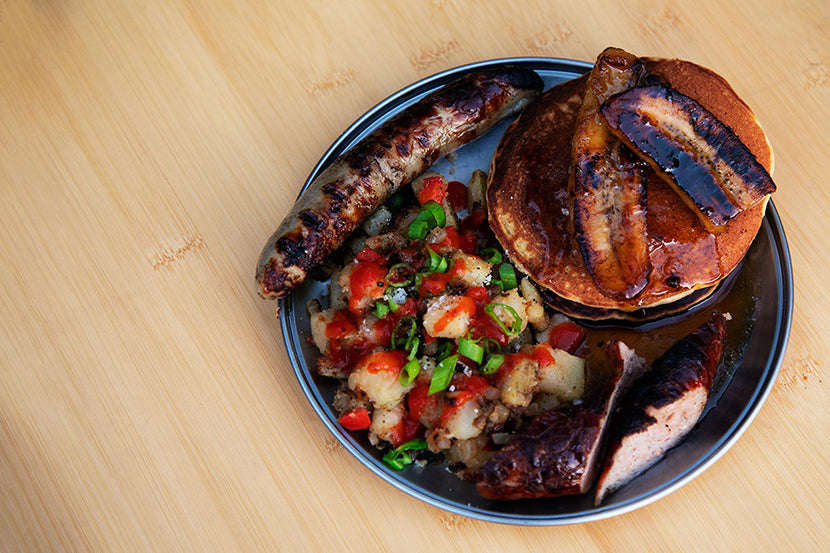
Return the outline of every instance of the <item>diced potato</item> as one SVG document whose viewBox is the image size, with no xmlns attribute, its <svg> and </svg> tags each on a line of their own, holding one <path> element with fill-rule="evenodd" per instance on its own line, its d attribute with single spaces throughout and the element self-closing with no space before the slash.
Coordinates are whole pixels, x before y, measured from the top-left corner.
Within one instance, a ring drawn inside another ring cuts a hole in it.
<svg viewBox="0 0 830 553">
<path fill-rule="evenodd" d="M 336 390 L 332 400 L 332 406 L 337 413 L 341 415 L 346 412 L 361 407 L 371 410 L 370 402 L 363 400 L 348 388 L 347 384 L 343 380 Z"/>
<path fill-rule="evenodd" d="M 450 259 L 450 267 L 459 262 L 463 263 L 463 272 L 459 275 L 452 277 L 449 283 L 453 286 L 462 286 L 466 288 L 485 286 L 490 283 L 491 275 L 492 265 L 475 255 L 465 253 L 459 250 L 453 253 Z"/>
<path fill-rule="evenodd" d="M 445 450 L 451 447 L 452 443 L 457 440 L 464 440 L 476 437 L 482 433 L 486 420 L 486 416 L 482 411 L 482 407 L 477 397 L 466 401 L 459 407 L 452 410 L 448 416 L 442 415 L 442 424 L 428 431 L 427 438 L 429 448 L 435 452 Z"/>
<path fill-rule="evenodd" d="M 475 437 L 479 435 L 483 429 L 483 419 L 480 419 L 482 407 L 477 399 L 472 399 L 467 401 L 458 409 L 454 411 L 444 425 L 446 432 L 455 439 L 463 440 Z"/>
<path fill-rule="evenodd" d="M 491 303 L 501 304 L 509 306 L 514 310 L 521 320 L 521 327 L 520 332 L 526 328 L 528 323 L 527 306 L 527 302 L 521 297 L 516 289 L 512 289 L 492 298 Z M 495 307 L 494 313 L 506 327 L 510 327 L 513 323 L 513 315 L 506 310 Z"/>
<path fill-rule="evenodd" d="M 463 479 L 474 479 L 477 475 L 484 464 L 495 454 L 493 451 L 486 449 L 489 441 L 487 436 L 482 435 L 477 437 L 466 440 L 460 440 L 453 444 L 447 452 L 447 460 L 455 475 Z"/>
<path fill-rule="evenodd" d="M 376 408 L 372 414 L 371 424 L 369 429 L 370 433 L 369 438 L 372 443 L 376 445 L 380 439 L 390 442 L 394 442 L 396 426 L 401 422 L 406 415 L 406 411 L 403 403 L 399 403 L 390 409 L 380 408 Z"/>
<path fill-rule="evenodd" d="M 427 300 L 427 309 L 423 317 L 423 325 L 428 334 L 435 337 L 456 339 L 466 335 L 469 329 L 471 317 L 475 312 L 475 303 L 471 298 L 464 296 L 442 295 Z"/>
<path fill-rule="evenodd" d="M 523 359 L 516 363 L 507 371 L 500 373 L 498 384 L 500 391 L 500 399 L 507 407 L 525 407 L 530 404 L 536 391 L 538 386 L 537 371 L 539 366 L 538 362 L 532 359 Z"/>
<path fill-rule="evenodd" d="M 317 347 L 323 355 L 327 354 L 329 347 L 329 339 L 326 332 L 327 325 L 332 321 L 334 309 L 327 309 L 322 311 L 317 312 L 310 315 L 310 325 L 312 333 L 312 339 Z"/>
<path fill-rule="evenodd" d="M 402 363 L 390 363 L 386 356 L 394 356 L 397 352 L 378 352 L 367 356 L 360 360 L 348 379 L 348 384 L 351 389 L 370 400 L 376 408 L 390 409 L 400 402 L 406 394 L 414 387 L 414 382 L 405 387 L 401 385 L 398 378 Z M 378 369 L 378 365 L 382 366 L 385 364 L 389 365 L 389 370 Z"/>
<path fill-rule="evenodd" d="M 333 310 L 346 309 L 348 300 L 344 289 L 340 280 L 340 273 L 336 273 L 330 278 L 329 285 L 329 305 Z"/>
<path fill-rule="evenodd" d="M 396 250 L 404 249 L 409 245 L 409 241 L 405 237 L 398 233 L 392 232 L 380 234 L 367 238 L 365 242 L 365 247 L 369 248 L 381 255 L 386 256 Z"/>
<path fill-rule="evenodd" d="M 525 414 L 532 417 L 535 417 L 548 410 L 556 407 L 562 404 L 555 394 L 547 393 L 537 393 L 533 400 L 526 410 Z"/>
<path fill-rule="evenodd" d="M 389 225 L 393 218 L 392 212 L 385 206 L 381 205 L 361 223 L 362 229 L 371 237 L 378 235 Z"/>
<path fill-rule="evenodd" d="M 541 331 L 548 327 L 549 323 L 549 319 L 543 305 L 542 299 L 538 291 L 528 278 L 521 279 L 520 288 L 521 293 L 526 302 L 526 308 L 528 321 L 535 331 Z"/>
<path fill-rule="evenodd" d="M 585 385 L 585 360 L 563 350 L 553 348 L 548 344 L 538 344 L 532 348 L 547 348 L 553 363 L 540 363 L 538 374 L 539 381 L 538 387 L 541 392 L 554 394 L 561 402 L 572 401 L 583 396 Z"/>
<path fill-rule="evenodd" d="M 471 213 L 475 211 L 486 211 L 486 194 L 487 174 L 481 170 L 474 170 L 468 185 L 468 209 Z"/>
</svg>

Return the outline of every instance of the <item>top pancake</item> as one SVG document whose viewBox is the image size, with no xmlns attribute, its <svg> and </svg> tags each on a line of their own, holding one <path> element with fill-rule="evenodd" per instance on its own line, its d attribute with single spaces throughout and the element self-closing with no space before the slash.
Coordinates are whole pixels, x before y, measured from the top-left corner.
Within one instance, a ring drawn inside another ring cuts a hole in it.
<svg viewBox="0 0 830 553">
<path fill-rule="evenodd" d="M 543 288 L 564 300 L 595 311 L 610 310 L 618 317 L 645 310 L 660 314 L 656 307 L 674 303 L 695 292 L 714 287 L 739 264 L 760 228 L 767 201 L 738 214 L 719 235 L 709 234 L 697 217 L 671 188 L 649 170 L 647 174 L 647 223 L 650 258 L 653 268 L 649 282 L 640 295 L 628 300 L 607 296 L 597 286 L 588 271 L 573 236 L 571 212 L 572 200 L 568 191 L 568 182 L 572 164 L 571 149 L 576 115 L 581 105 L 587 74 L 553 87 L 527 108 L 505 133 L 493 158 L 487 191 L 490 226 L 512 261 Z M 672 87 L 697 101 L 733 130 L 763 166 L 771 172 L 773 161 L 771 148 L 753 113 L 722 77 L 704 67 L 682 60 L 644 58 L 648 72 L 662 78 Z M 709 295 L 698 292 L 696 298 Z"/>
</svg>

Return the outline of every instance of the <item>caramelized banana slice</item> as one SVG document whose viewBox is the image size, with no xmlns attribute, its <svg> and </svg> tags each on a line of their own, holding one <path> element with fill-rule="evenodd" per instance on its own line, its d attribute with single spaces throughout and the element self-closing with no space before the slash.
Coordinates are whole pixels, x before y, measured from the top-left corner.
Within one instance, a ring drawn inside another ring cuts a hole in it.
<svg viewBox="0 0 830 553">
<path fill-rule="evenodd" d="M 634 56 L 619 49 L 609 48 L 600 54 L 588 80 L 582 105 L 579 112 L 573 143 L 574 172 L 573 177 L 574 225 L 575 235 L 587 267 L 598 287 L 611 297 L 633 298 L 646 286 L 651 272 L 646 231 L 645 187 L 639 160 L 608 129 L 600 112 L 600 105 L 611 96 L 636 86 L 643 72 L 643 64 Z"/>
<path fill-rule="evenodd" d="M 729 127 L 722 123 L 696 101 L 663 84 L 657 84 L 629 90 L 611 98 L 602 105 L 601 110 L 612 132 L 649 163 L 662 178 L 676 189 L 686 204 L 698 214 L 705 227 L 716 234 L 734 216 L 762 200 L 776 188 L 769 174 Z"/>
</svg>

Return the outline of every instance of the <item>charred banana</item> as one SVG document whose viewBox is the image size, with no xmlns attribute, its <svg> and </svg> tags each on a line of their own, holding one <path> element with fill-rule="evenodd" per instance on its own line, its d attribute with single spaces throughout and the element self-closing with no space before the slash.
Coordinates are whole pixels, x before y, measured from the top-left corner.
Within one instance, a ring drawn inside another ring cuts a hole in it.
<svg viewBox="0 0 830 553">
<path fill-rule="evenodd" d="M 628 90 L 605 101 L 600 110 L 612 132 L 639 155 L 668 183 L 674 187 L 684 201 L 700 218 L 705 227 L 711 232 L 720 232 L 729 220 L 742 211 L 761 201 L 776 188 L 769 174 L 732 130 L 696 101 L 661 83 Z"/>
<path fill-rule="evenodd" d="M 643 64 L 635 56 L 614 47 L 601 52 L 588 80 L 582 106 L 579 111 L 573 145 L 574 170 L 573 175 L 574 227 L 576 239 L 587 267 L 598 287 L 611 296 L 629 299 L 636 296 L 647 285 L 651 271 L 646 228 L 646 196 L 641 163 L 616 136 L 611 133 L 600 112 L 600 107 L 605 100 L 636 85 L 644 72 Z"/>
</svg>

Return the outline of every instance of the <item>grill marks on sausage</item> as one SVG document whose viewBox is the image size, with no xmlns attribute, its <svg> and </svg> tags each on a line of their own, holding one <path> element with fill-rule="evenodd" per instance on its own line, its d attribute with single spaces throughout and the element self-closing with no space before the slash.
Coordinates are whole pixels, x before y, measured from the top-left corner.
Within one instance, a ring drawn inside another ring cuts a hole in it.
<svg viewBox="0 0 830 553">
<path fill-rule="evenodd" d="M 544 83 L 536 73 L 528 69 L 504 67 L 466 75 L 448 84 L 408 107 L 367 136 L 323 171 L 299 200 L 263 249 L 257 272 L 258 289 L 263 298 L 272 299 L 284 296 L 305 279 L 309 271 L 336 250 L 360 223 L 398 188 L 413 179 L 440 158 L 481 135 L 502 119 L 517 112 L 541 92 Z"/>
</svg>

